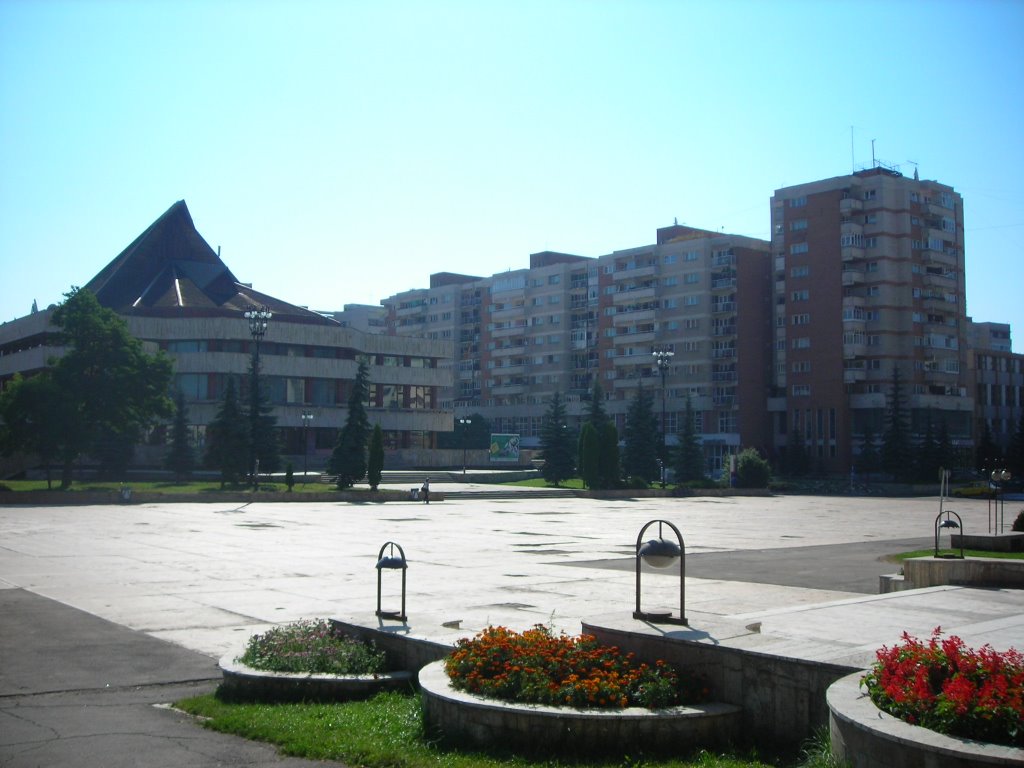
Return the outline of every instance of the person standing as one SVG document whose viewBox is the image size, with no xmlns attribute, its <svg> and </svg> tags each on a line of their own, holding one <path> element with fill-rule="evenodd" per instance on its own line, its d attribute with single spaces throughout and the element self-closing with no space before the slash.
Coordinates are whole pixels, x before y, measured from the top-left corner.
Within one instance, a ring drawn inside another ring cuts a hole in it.
<svg viewBox="0 0 1024 768">
<path fill-rule="evenodd" d="M 429 500 L 430 490 L 429 486 L 430 482 L 430 478 L 428 476 L 424 481 L 421 487 L 420 492 L 423 499 L 424 503 L 429 504 Z"/>
</svg>

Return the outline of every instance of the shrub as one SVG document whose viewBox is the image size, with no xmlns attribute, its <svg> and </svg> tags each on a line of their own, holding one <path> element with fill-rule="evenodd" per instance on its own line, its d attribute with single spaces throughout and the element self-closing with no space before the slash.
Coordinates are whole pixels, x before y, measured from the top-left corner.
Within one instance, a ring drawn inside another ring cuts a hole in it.
<svg viewBox="0 0 1024 768">
<path fill-rule="evenodd" d="M 267 671 L 299 673 L 349 674 L 372 674 L 386 671 L 385 654 L 374 646 L 354 639 L 333 634 L 330 624 L 326 619 L 299 620 L 250 637 L 245 652 L 236 660 L 252 668 Z"/>
<path fill-rule="evenodd" d="M 960 638 L 953 636 L 940 640 L 940 629 L 936 628 L 927 644 L 904 633 L 902 644 L 879 649 L 875 663 L 862 680 L 872 700 L 878 708 L 906 722 L 951 735 L 1019 747 L 1024 746 L 1024 657 L 1013 648 L 1000 655 L 987 645 L 976 651 L 967 647 Z"/>
<path fill-rule="evenodd" d="M 1012 526 L 1012 531 L 1019 532 L 1024 532 L 1024 508 L 1018 514 Z"/>
<path fill-rule="evenodd" d="M 503 627 L 489 627 L 471 639 L 461 639 L 445 661 L 445 669 L 455 688 L 492 698 L 526 704 L 565 705 L 584 708 L 621 708 L 639 706 L 653 709 L 701 701 L 708 694 L 703 682 L 694 676 L 685 677 L 661 660 L 652 666 L 634 661 L 633 654 L 622 654 L 617 647 L 599 645 L 592 635 L 571 637 L 564 634 L 555 635 L 547 628 L 539 625 L 521 634 Z"/>
<path fill-rule="evenodd" d="M 741 452 L 737 458 L 736 485 L 741 488 L 767 488 L 771 477 L 771 469 L 769 464 L 754 448 L 748 448 Z"/>
</svg>

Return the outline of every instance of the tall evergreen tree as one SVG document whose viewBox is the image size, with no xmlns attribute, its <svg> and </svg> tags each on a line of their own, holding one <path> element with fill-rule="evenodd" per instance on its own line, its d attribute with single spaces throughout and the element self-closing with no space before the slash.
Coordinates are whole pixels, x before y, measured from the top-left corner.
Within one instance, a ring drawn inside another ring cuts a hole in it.
<svg viewBox="0 0 1024 768">
<path fill-rule="evenodd" d="M 363 478 L 367 470 L 366 453 L 370 428 L 365 406 L 369 393 L 369 383 L 368 368 L 365 361 L 361 361 L 348 398 L 348 412 L 346 422 L 339 434 L 339 438 L 328 465 L 328 471 L 337 476 L 337 488 L 343 489 L 351 486 Z"/>
<path fill-rule="evenodd" d="M 614 424 L 609 418 L 605 423 L 598 440 L 598 469 L 597 488 L 612 489 L 621 486 L 621 471 L 618 432 Z"/>
<path fill-rule="evenodd" d="M 180 480 L 190 476 L 195 466 L 195 456 L 188 424 L 188 414 L 183 391 L 178 390 L 175 395 L 175 413 L 171 428 L 170 442 L 168 451 L 164 459 L 164 467 L 173 472 L 176 479 Z"/>
<path fill-rule="evenodd" d="M 250 426 L 239 400 L 237 387 L 234 377 L 230 377 L 227 382 L 222 400 L 214 420 L 207 426 L 206 437 L 206 450 L 204 460 L 206 466 L 220 471 L 222 489 L 228 484 L 237 484 L 249 473 L 248 463 Z"/>
<path fill-rule="evenodd" d="M 604 393 L 599 381 L 595 378 L 591 389 L 588 409 L 587 420 L 593 425 L 600 435 L 609 419 L 604 408 Z"/>
<path fill-rule="evenodd" d="M 704 479 L 706 472 L 706 463 L 700 439 L 694 424 L 694 414 L 691 398 L 687 395 L 682 427 L 678 435 L 678 443 L 674 456 L 675 460 L 674 465 L 676 482 L 680 483 Z"/>
<path fill-rule="evenodd" d="M 541 455 L 544 460 L 542 474 L 546 482 L 557 486 L 563 481 L 572 477 L 574 472 L 573 439 L 568 430 L 566 409 L 557 390 L 553 396 L 544 417 L 540 438 L 541 448 Z"/>
<path fill-rule="evenodd" d="M 940 467 L 944 466 L 942 462 L 941 449 L 932 421 L 932 415 L 930 410 L 927 415 L 924 435 L 914 454 L 914 461 L 916 481 L 922 483 L 932 482 L 937 480 Z"/>
<path fill-rule="evenodd" d="M 253 374 L 253 360 L 250 360 L 249 373 L 250 387 L 256 386 L 255 398 L 250 391 L 248 416 L 250 427 L 250 446 L 253 458 L 259 460 L 259 471 L 264 474 L 278 471 L 281 467 L 281 460 L 276 421 L 270 400 L 261 381 Z M 255 418 L 252 412 L 255 407 Z"/>
<path fill-rule="evenodd" d="M 638 478 L 649 483 L 659 478 L 659 468 L 658 464 L 660 432 L 653 408 L 653 397 L 644 389 L 642 380 L 626 414 L 625 439 L 625 449 L 623 453 L 623 470 L 627 479 Z"/>
<path fill-rule="evenodd" d="M 381 481 L 385 455 L 384 449 L 383 434 L 379 424 L 374 424 L 369 447 L 369 453 L 367 471 L 367 479 L 371 489 L 376 491 Z"/>
<path fill-rule="evenodd" d="M 883 435 L 882 456 L 884 469 L 899 481 L 907 481 L 913 478 L 913 460 L 908 416 L 899 368 L 894 366 L 887 411 L 885 431 Z"/>
<path fill-rule="evenodd" d="M 579 439 L 578 465 L 581 478 L 585 487 L 592 489 L 598 488 L 600 483 L 600 467 L 599 463 L 600 451 L 600 436 L 592 423 L 587 420 L 582 427 Z"/>
<path fill-rule="evenodd" d="M 786 475 L 793 477 L 804 477 L 811 471 L 811 456 L 807 446 L 804 430 L 794 426 L 788 431 L 784 457 L 784 470 Z"/>
</svg>

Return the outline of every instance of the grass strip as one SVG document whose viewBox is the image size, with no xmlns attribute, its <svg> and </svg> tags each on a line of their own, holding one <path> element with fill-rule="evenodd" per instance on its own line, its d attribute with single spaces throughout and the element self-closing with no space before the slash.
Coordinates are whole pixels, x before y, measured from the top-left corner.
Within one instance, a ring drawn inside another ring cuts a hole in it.
<svg viewBox="0 0 1024 768">
<path fill-rule="evenodd" d="M 210 694 L 177 702 L 175 706 L 202 719 L 203 726 L 219 731 L 273 744 L 285 755 L 317 760 L 333 760 L 369 768 L 544 768 L 585 765 L 590 766 L 646 768 L 769 768 L 781 765 L 813 767 L 827 765 L 808 751 L 801 762 L 764 762 L 755 756 L 746 758 L 702 751 L 687 759 L 648 760 L 636 756 L 610 758 L 602 762 L 589 758 L 534 759 L 498 752 L 465 751 L 442 746 L 431 741 L 425 735 L 419 695 L 383 693 L 367 701 L 332 704 L 269 704 L 228 702 Z M 821 748 L 813 751 L 820 756 Z"/>
</svg>

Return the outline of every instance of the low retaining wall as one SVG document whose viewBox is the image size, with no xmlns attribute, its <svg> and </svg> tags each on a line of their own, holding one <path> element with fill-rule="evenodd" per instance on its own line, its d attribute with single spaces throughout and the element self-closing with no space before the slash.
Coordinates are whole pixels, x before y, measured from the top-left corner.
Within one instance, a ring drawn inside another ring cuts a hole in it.
<svg viewBox="0 0 1024 768">
<path fill-rule="evenodd" d="M 713 704 L 652 710 L 633 708 L 614 710 L 592 710 L 534 705 L 518 705 L 485 698 L 453 689 L 441 662 L 434 662 L 420 671 L 419 679 L 423 697 L 424 718 L 428 728 L 441 734 L 446 740 L 482 747 L 506 746 L 516 751 L 567 754 L 623 755 L 635 752 L 684 754 L 698 748 L 724 746 L 737 740 L 740 734 L 740 707 L 723 704 Z"/>
<path fill-rule="evenodd" d="M 855 768 L 903 768 L 907 766 L 921 766 L 927 768 L 954 768 L 1007 767 L 1024 765 L 1024 750 L 948 736 L 906 723 L 879 710 L 867 695 L 859 689 L 859 681 L 863 673 L 855 673 L 836 682 L 827 690 L 827 702 L 830 713 L 831 754 Z"/>
<path fill-rule="evenodd" d="M 216 491 L 208 493 L 164 493 L 133 490 L 129 500 L 123 499 L 119 491 L 73 491 L 34 491 L 0 492 L 0 505 L 43 505 L 48 506 L 71 505 L 77 506 L 158 503 L 231 503 L 282 502 L 358 503 L 379 503 L 411 500 L 408 491 L 383 490 L 375 491 L 328 491 L 306 492 L 268 491 Z M 431 492 L 431 501 L 444 501 L 443 494 Z"/>
<path fill-rule="evenodd" d="M 951 538 L 951 547 L 996 552 L 1024 552 L 1024 532 L 1007 532 L 1000 534 L 953 534 Z"/>
<path fill-rule="evenodd" d="M 230 653 L 221 658 L 219 665 L 222 671 L 223 679 L 221 690 L 226 696 L 245 700 L 274 702 L 285 701 L 344 701 L 367 698 L 383 691 L 394 690 L 409 690 L 414 684 L 414 673 L 407 671 L 392 672 L 369 675 L 299 674 L 258 670 L 236 661 L 237 653 Z"/>
<path fill-rule="evenodd" d="M 903 562 L 904 579 L 916 588 L 949 585 L 1024 589 L 1024 560 L 970 557 L 962 559 L 958 558 L 945 558 L 925 557 L 908 559 Z"/>
<path fill-rule="evenodd" d="M 673 637 L 643 634 L 591 624 L 583 621 L 583 633 L 594 635 L 601 644 L 616 646 L 649 663 L 662 659 L 684 671 L 691 671 L 707 678 L 715 700 L 742 707 L 743 742 L 786 749 L 797 746 L 829 723 L 825 694 L 830 685 L 856 669 L 848 666 L 786 657 L 721 645 L 714 645 Z"/>
<path fill-rule="evenodd" d="M 453 649 L 453 643 L 441 643 L 409 636 L 402 625 L 374 626 L 367 626 L 338 619 L 329 619 L 335 633 L 366 642 L 371 642 L 379 649 L 385 653 L 387 666 L 394 669 L 417 670 L 450 654 Z"/>
</svg>

